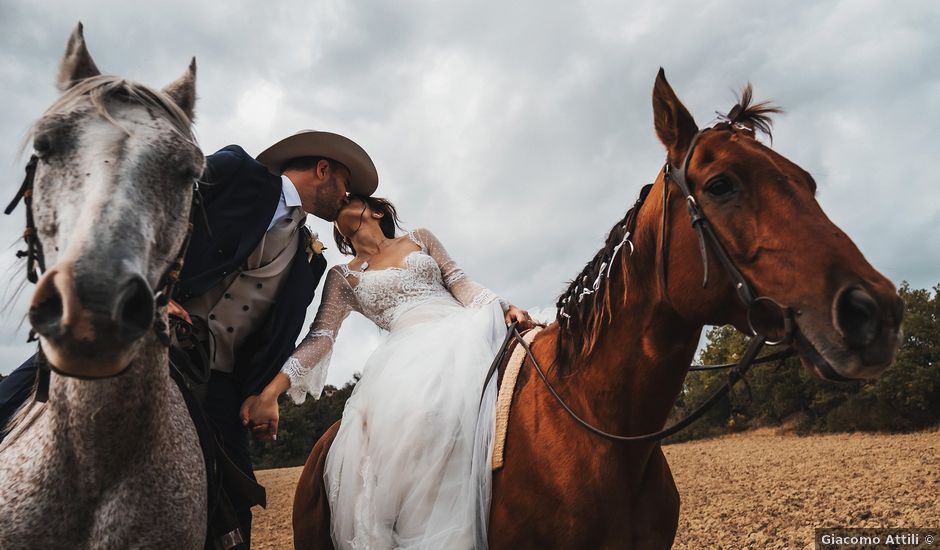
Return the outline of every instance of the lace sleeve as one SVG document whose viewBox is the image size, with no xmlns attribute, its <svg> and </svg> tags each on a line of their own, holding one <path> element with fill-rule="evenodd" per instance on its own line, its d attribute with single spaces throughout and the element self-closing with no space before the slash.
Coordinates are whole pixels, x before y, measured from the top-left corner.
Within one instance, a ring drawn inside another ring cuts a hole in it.
<svg viewBox="0 0 940 550">
<path fill-rule="evenodd" d="M 468 307 L 481 307 L 497 299 L 505 312 L 509 308 L 509 303 L 485 287 L 469 278 L 466 274 L 449 255 L 439 240 L 428 229 L 419 229 L 410 233 L 411 238 L 428 254 L 436 261 L 441 271 L 444 284 L 457 300 Z"/>
<path fill-rule="evenodd" d="M 308 333 L 282 367 L 281 371 L 289 377 L 291 385 L 287 392 L 295 404 L 303 403 L 308 393 L 318 400 L 323 389 L 337 331 L 351 311 L 360 311 L 357 299 L 349 283 L 338 268 L 334 266 L 327 274 L 320 306 Z"/>
</svg>

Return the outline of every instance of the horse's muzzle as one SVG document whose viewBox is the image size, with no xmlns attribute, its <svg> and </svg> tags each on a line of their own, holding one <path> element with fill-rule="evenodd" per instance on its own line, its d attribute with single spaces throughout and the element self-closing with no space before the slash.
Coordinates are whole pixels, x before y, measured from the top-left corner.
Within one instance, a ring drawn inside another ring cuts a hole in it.
<svg viewBox="0 0 940 550">
<path fill-rule="evenodd" d="M 795 342 L 797 349 L 810 371 L 827 380 L 842 381 L 875 378 L 893 363 L 901 338 L 900 324 L 903 317 L 903 303 L 891 286 L 885 284 L 880 288 L 853 283 L 841 287 L 835 294 L 829 315 L 811 313 L 805 316 L 800 324 L 802 333 Z"/>
<path fill-rule="evenodd" d="M 152 327 L 155 309 L 153 293 L 147 281 L 140 275 L 129 271 L 103 275 L 99 273 L 92 279 L 91 274 L 75 275 L 75 264 L 58 264 L 44 274 L 38 283 L 29 312 L 30 322 L 41 339 L 44 352 L 51 363 L 61 371 L 79 376 L 109 376 L 121 371 L 130 361 L 130 348 Z"/>
</svg>

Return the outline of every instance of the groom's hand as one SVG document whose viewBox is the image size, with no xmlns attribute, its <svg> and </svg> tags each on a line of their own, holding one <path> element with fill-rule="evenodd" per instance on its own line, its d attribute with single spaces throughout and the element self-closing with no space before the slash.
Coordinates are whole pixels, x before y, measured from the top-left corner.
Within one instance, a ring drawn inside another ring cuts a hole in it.
<svg viewBox="0 0 940 550">
<path fill-rule="evenodd" d="M 279 408 L 276 398 L 270 398 L 264 394 L 248 396 L 243 403 L 240 410 L 240 417 L 244 426 L 248 427 L 257 440 L 276 440 L 279 417 Z"/>
<path fill-rule="evenodd" d="M 167 311 L 169 315 L 174 315 L 183 319 L 188 323 L 192 325 L 192 320 L 189 315 L 187 311 L 178 303 L 171 299 L 167 305 Z"/>
</svg>

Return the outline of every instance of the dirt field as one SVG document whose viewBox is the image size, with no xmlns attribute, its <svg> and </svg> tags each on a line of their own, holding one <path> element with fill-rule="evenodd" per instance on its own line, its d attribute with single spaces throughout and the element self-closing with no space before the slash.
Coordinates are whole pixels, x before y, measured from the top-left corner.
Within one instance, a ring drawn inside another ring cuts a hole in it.
<svg viewBox="0 0 940 550">
<path fill-rule="evenodd" d="M 675 549 L 813 548 L 813 527 L 940 527 L 940 430 L 903 435 L 830 435 L 801 438 L 791 435 L 780 435 L 771 430 L 762 430 L 715 439 L 667 446 L 665 450 L 682 497 L 682 507 Z M 290 505 L 300 468 L 258 471 L 259 480 L 268 487 L 269 509 L 256 512 L 253 531 L 253 549 L 291 549 Z"/>
</svg>

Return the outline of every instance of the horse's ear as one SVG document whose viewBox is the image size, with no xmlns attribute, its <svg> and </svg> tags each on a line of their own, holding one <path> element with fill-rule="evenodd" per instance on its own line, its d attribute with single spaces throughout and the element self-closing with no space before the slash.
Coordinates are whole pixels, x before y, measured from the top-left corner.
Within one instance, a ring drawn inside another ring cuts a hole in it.
<svg viewBox="0 0 940 550">
<path fill-rule="evenodd" d="M 652 98 L 655 129 L 660 140 L 667 149 L 669 160 L 674 164 L 678 164 L 683 161 L 690 142 L 698 130 L 697 126 L 692 116 L 681 102 L 665 78 L 664 70 L 660 68 L 655 81 Z"/>
<path fill-rule="evenodd" d="M 167 94 L 183 111 L 191 121 L 194 119 L 194 109 L 196 98 L 195 86 L 196 70 L 196 60 L 193 58 L 186 72 L 178 79 L 164 88 L 163 92 Z"/>
<path fill-rule="evenodd" d="M 100 71 L 88 52 L 83 34 L 83 26 L 80 21 L 69 37 L 64 56 L 60 65 L 57 84 L 60 91 L 64 92 L 83 79 L 100 75 Z"/>
</svg>

